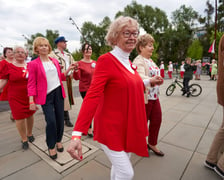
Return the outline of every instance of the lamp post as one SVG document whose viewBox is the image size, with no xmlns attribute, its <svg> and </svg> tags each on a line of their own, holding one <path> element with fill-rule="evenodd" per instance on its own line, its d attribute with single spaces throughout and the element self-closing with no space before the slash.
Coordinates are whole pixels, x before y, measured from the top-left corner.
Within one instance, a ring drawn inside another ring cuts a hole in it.
<svg viewBox="0 0 224 180">
<path fill-rule="evenodd" d="M 28 56 L 31 56 L 32 54 L 31 55 L 32 47 L 29 43 L 31 41 L 26 35 L 22 34 L 22 35 L 27 42 L 25 44 L 26 49 L 27 47 L 28 52 Z"/>
<path fill-rule="evenodd" d="M 217 0 L 215 0 L 215 26 L 214 39 L 215 41 L 214 46 L 214 50 L 216 47 L 216 38 L 217 24 Z M 213 59 L 215 59 L 215 55 L 216 53 L 213 54 Z"/>
</svg>

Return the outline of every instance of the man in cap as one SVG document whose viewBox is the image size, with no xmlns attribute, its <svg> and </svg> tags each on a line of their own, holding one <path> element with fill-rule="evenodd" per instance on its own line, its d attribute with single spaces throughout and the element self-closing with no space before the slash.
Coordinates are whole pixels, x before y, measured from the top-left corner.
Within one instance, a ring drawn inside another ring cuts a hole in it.
<svg viewBox="0 0 224 180">
<path fill-rule="evenodd" d="M 61 67 L 61 71 L 64 73 L 73 62 L 74 64 L 74 60 L 71 54 L 65 51 L 64 51 L 67 47 L 67 41 L 64 36 L 59 36 L 59 37 L 54 40 L 56 41 L 54 41 L 57 47 L 58 48 L 51 52 L 49 56 L 58 60 Z M 63 81 L 63 85 L 66 93 L 66 97 L 64 100 L 64 115 L 65 125 L 69 127 L 73 127 L 73 124 L 71 123 L 68 110 L 70 110 L 72 105 L 74 104 L 72 89 L 72 73 L 69 73 L 69 74 L 66 79 L 66 81 Z"/>
</svg>

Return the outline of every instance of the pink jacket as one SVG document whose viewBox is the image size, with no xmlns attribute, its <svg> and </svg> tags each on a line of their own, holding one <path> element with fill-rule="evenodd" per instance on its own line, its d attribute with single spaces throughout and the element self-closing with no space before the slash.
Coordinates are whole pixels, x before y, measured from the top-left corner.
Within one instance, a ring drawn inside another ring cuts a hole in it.
<svg viewBox="0 0 224 180">
<path fill-rule="evenodd" d="M 42 62 L 39 57 L 34 60 L 28 63 L 28 69 L 29 73 L 28 82 L 28 96 L 34 96 L 34 101 L 37 105 L 38 104 L 42 105 L 46 103 L 47 89 L 47 80 L 46 75 Z M 62 95 L 65 99 L 65 93 L 62 81 L 66 80 L 66 78 L 62 72 L 61 74 L 61 70 L 59 64 L 57 60 L 50 57 L 49 57 L 52 62 L 53 62 L 57 69 L 58 75 L 60 82 L 62 90 Z"/>
</svg>

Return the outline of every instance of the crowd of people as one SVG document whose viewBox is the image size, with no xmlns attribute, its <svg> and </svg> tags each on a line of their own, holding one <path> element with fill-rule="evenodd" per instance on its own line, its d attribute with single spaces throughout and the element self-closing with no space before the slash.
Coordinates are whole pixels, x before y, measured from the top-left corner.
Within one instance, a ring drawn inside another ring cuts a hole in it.
<svg viewBox="0 0 224 180">
<path fill-rule="evenodd" d="M 165 155 L 157 145 L 159 132 L 162 120 L 162 111 L 159 99 L 159 88 L 163 83 L 165 76 L 165 68 L 163 60 L 159 67 L 151 58 L 154 48 L 154 38 L 149 34 L 139 35 L 139 25 L 137 21 L 130 17 L 120 16 L 111 23 L 108 30 L 105 38 L 108 45 L 112 47 L 112 50 L 100 56 L 96 62 L 90 58 L 93 50 L 91 44 L 86 42 L 82 45 L 81 50 L 83 57 L 81 60 L 75 61 L 70 53 L 65 51 L 67 46 L 65 37 L 61 36 L 55 39 L 55 43 L 57 48 L 53 50 L 48 40 L 43 37 L 36 37 L 33 43 L 33 52 L 38 57 L 28 63 L 26 62 L 27 52 L 23 47 L 17 46 L 13 49 L 8 47 L 3 50 L 4 60 L 0 60 L 0 101 L 8 101 L 11 109 L 11 119 L 15 120 L 17 129 L 21 138 L 22 148 L 25 150 L 29 148 L 29 143 L 36 141 L 32 131 L 34 123 L 34 115 L 40 105 L 44 114 L 46 125 L 46 142 L 48 149 L 49 157 L 54 160 L 57 159 L 57 152 L 64 152 L 62 141 L 64 130 L 64 126 L 73 127 L 69 114 L 74 103 L 72 84 L 73 79 L 79 81 L 79 91 L 83 100 L 82 105 L 72 132 L 72 136 L 67 151 L 72 157 L 78 160 L 82 160 L 82 148 L 81 135 L 87 135 L 100 143 L 101 147 L 112 164 L 111 171 L 111 180 L 120 179 L 131 180 L 135 174 L 130 160 L 131 152 L 144 157 L 148 157 L 151 150 L 156 155 L 161 157 Z M 202 72 L 202 64 L 200 59 L 192 63 L 191 58 L 187 57 L 181 64 L 180 69 L 180 76 L 183 80 L 183 95 L 190 96 L 189 89 L 189 82 L 195 73 L 195 79 L 200 81 L 200 76 Z M 219 163 L 211 152 L 205 163 L 207 167 L 211 167 L 224 176 L 224 172 L 223 163 Z M 172 75 L 175 70 L 178 74 L 178 63 L 173 63 L 170 60 L 167 69 L 168 77 L 172 80 Z M 217 80 L 217 63 L 213 59 L 211 65 L 211 79 Z M 133 64 L 129 59 L 129 54 L 136 48 L 138 55 L 133 61 Z M 220 140 L 218 145 L 213 145 L 216 150 L 220 147 Z M 222 134 L 223 126 L 218 134 Z"/>
</svg>

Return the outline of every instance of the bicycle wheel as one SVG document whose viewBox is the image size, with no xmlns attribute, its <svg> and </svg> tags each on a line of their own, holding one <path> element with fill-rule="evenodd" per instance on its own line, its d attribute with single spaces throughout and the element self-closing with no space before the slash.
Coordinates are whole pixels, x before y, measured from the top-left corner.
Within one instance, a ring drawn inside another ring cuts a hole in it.
<svg viewBox="0 0 224 180">
<path fill-rule="evenodd" d="M 191 96 L 196 97 L 200 95 L 202 91 L 202 89 L 200 85 L 198 84 L 192 84 L 189 86 L 189 90 L 191 94 Z"/>
<path fill-rule="evenodd" d="M 175 88 L 176 88 L 174 84 L 170 84 L 172 85 L 169 85 L 166 91 L 166 95 L 168 96 L 172 95 L 173 91 L 174 93 Z"/>
</svg>

